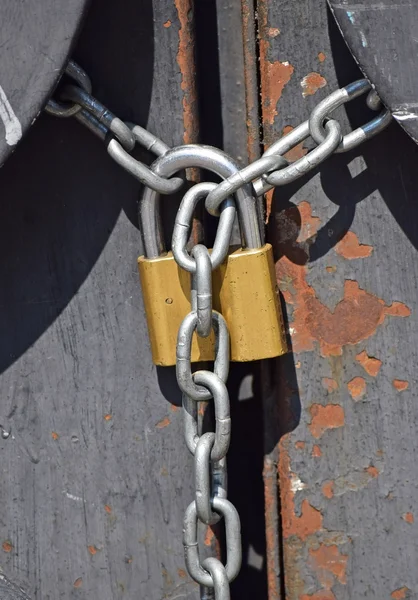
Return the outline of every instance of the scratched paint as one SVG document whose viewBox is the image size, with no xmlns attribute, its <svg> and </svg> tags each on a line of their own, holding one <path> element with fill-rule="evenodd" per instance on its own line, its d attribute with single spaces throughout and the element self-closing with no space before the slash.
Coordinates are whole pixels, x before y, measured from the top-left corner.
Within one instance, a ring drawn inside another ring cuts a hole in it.
<svg viewBox="0 0 418 600">
<path fill-rule="evenodd" d="M 12 146 L 16 145 L 22 137 L 22 129 L 21 124 L 12 107 L 3 88 L 0 85 L 0 119 L 2 120 L 5 131 L 5 138 L 7 145 Z"/>
</svg>

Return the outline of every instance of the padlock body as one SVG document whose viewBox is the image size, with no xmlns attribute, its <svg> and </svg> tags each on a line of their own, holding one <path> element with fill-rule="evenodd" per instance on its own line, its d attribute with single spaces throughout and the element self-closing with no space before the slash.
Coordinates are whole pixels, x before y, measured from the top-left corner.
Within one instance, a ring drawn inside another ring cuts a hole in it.
<svg viewBox="0 0 418 600">
<path fill-rule="evenodd" d="M 173 366 L 176 362 L 176 347 L 178 330 L 183 319 L 191 310 L 190 298 L 191 280 L 190 273 L 178 267 L 171 252 L 165 255 L 154 259 L 149 259 L 142 256 L 138 258 L 138 265 L 153 361 L 158 366 Z M 214 359 L 215 340 L 213 331 L 208 338 L 199 338 L 194 333 L 192 345 L 192 362 L 206 361 Z"/>
<path fill-rule="evenodd" d="M 279 300 L 274 265 L 272 246 L 266 243 L 261 249 L 240 249 L 229 253 L 227 260 L 213 273 L 213 305 L 224 317 L 229 328 L 231 343 L 231 361 L 243 362 L 276 357 L 288 352 L 282 314 Z"/>
</svg>

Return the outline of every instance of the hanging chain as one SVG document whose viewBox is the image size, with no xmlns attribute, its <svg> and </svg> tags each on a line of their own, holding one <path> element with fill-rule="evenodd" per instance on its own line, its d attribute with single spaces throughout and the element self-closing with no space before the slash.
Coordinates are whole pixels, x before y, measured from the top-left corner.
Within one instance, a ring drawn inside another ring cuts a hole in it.
<svg viewBox="0 0 418 600">
<path fill-rule="evenodd" d="M 245 186 L 252 184 L 258 197 L 276 187 L 292 182 L 318 166 L 332 154 L 350 150 L 383 130 L 391 121 L 390 112 L 382 107 L 380 100 L 368 82 L 362 79 L 334 92 L 316 106 L 309 119 L 271 145 L 261 158 L 238 171 L 229 164 L 230 157 L 221 153 L 231 175 L 219 183 L 201 183 L 192 187 L 184 196 L 177 214 L 173 233 L 172 250 L 176 263 L 191 274 L 191 311 L 182 321 L 178 333 L 176 352 L 176 377 L 183 396 L 184 437 L 187 447 L 193 456 L 195 497 L 186 510 L 183 528 L 183 539 L 186 567 L 191 577 L 201 585 L 201 599 L 230 600 L 229 586 L 240 570 L 242 556 L 239 514 L 227 497 L 227 473 L 226 456 L 230 445 L 231 425 L 229 395 L 226 385 L 229 369 L 230 343 L 227 325 L 222 315 L 212 309 L 212 273 L 227 257 L 237 207 L 231 196 L 243 194 Z M 170 194 L 179 190 L 185 181 L 181 176 L 166 177 L 161 174 L 162 168 L 158 159 L 151 168 L 131 155 L 137 143 L 158 157 L 165 156 L 168 170 L 175 157 L 179 165 L 183 158 L 197 157 L 202 146 L 192 145 L 172 149 L 148 131 L 137 125 L 124 123 L 93 96 L 89 76 L 71 60 L 66 70 L 67 79 L 74 81 L 60 87 L 58 100 L 50 100 L 46 108 L 48 113 L 61 117 L 74 117 L 105 142 L 108 153 L 114 160 L 151 190 L 161 194 Z M 381 112 L 367 124 L 343 136 L 339 122 L 328 115 L 338 107 L 366 93 L 368 107 Z M 194 211 L 199 200 L 203 200 L 209 213 L 220 217 L 215 241 L 211 254 L 206 246 L 198 244 L 188 253 L 187 244 Z M 220 521 L 224 520 L 227 558 L 225 566 L 218 558 L 212 557 L 201 561 L 198 546 L 198 522 L 208 527 Z M 191 360 L 193 335 L 206 339 L 213 331 L 215 340 L 214 371 L 200 370 L 192 373 Z M 199 403 L 214 399 L 215 430 L 203 433 L 199 417 Z M 283 155 L 311 136 L 317 146 L 297 161 L 290 163 Z M 243 210 L 241 226 L 251 233 L 252 224 Z M 158 240 L 151 240 L 148 256 L 159 252 Z M 146 195 L 142 201 L 146 210 Z"/>
</svg>

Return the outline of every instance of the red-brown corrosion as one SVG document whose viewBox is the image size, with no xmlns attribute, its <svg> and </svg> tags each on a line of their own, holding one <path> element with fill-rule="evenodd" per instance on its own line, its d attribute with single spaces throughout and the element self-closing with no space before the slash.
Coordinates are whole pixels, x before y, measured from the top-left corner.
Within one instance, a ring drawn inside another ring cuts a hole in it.
<svg viewBox="0 0 418 600">
<path fill-rule="evenodd" d="M 395 590 L 391 593 L 391 597 L 395 600 L 402 600 L 406 598 L 407 597 L 407 593 L 410 591 L 409 588 L 405 587 L 403 587 L 396 590 Z"/>
<path fill-rule="evenodd" d="M 412 524 L 414 523 L 414 516 L 412 512 L 406 512 L 402 517 L 407 523 Z"/>
<path fill-rule="evenodd" d="M 343 407 L 337 404 L 330 404 L 325 406 L 318 404 L 314 404 L 310 407 L 311 419 L 311 423 L 309 424 L 309 428 L 313 437 L 319 439 L 326 430 L 338 428 L 344 426 L 345 420 L 345 415 Z"/>
<path fill-rule="evenodd" d="M 369 257 L 373 251 L 373 247 L 369 245 L 364 244 L 360 244 L 357 236 L 354 232 L 348 231 L 345 235 L 335 247 L 336 252 L 341 256 L 349 260 Z"/>
<path fill-rule="evenodd" d="M 327 82 L 325 78 L 316 72 L 311 72 L 302 79 L 301 84 L 302 90 L 302 94 L 304 97 L 308 96 L 313 95 L 320 89 L 326 86 Z"/>
<path fill-rule="evenodd" d="M 321 544 L 318 549 L 309 549 L 310 558 L 310 562 L 318 580 L 324 589 L 330 590 L 335 583 L 338 582 L 342 584 L 346 584 L 346 569 L 348 557 L 349 556 L 341 554 L 337 545 L 329 545 Z"/>
<path fill-rule="evenodd" d="M 334 489 L 333 491 L 334 486 L 334 482 L 332 481 L 328 481 L 323 484 L 322 488 L 322 492 L 324 496 L 328 499 L 329 499 L 333 498 L 334 494 Z"/>
<path fill-rule="evenodd" d="M 349 381 L 347 385 L 350 394 L 352 398 L 356 401 L 363 397 L 366 391 L 366 380 L 362 377 L 356 377 Z"/>
<path fill-rule="evenodd" d="M 367 352 L 363 351 L 357 355 L 356 354 L 356 359 L 370 376 L 376 377 L 382 365 L 382 361 L 374 357 L 367 356 Z"/>
<path fill-rule="evenodd" d="M 179 43 L 177 55 L 177 62 L 179 66 L 182 78 L 181 84 L 181 88 L 183 92 L 183 110 L 184 132 L 183 140 L 185 144 L 196 142 L 198 138 L 197 99 L 194 59 L 194 38 L 193 15 L 193 0 L 174 0 L 177 11 L 180 26 L 179 31 Z"/>
<path fill-rule="evenodd" d="M 322 452 L 320 447 L 318 445 L 314 445 L 312 451 L 312 457 L 318 458 L 322 456 Z"/>
<path fill-rule="evenodd" d="M 323 52 L 319 52 L 318 55 L 318 59 L 320 63 L 323 63 L 325 61 L 326 57 L 325 53 Z"/>
<path fill-rule="evenodd" d="M 286 159 L 290 161 L 290 162 L 294 162 L 302 158 L 308 153 L 308 149 L 304 147 L 304 142 L 302 141 L 291 149 L 284 155 Z M 288 125 L 283 128 L 283 136 L 284 136 L 291 132 L 294 128 Z"/>
<path fill-rule="evenodd" d="M 278 549 L 277 546 L 278 524 L 279 514 L 277 496 L 278 492 L 277 487 L 277 467 L 274 461 L 267 455 L 264 460 L 263 476 L 264 486 L 265 518 L 266 544 L 267 575 L 268 595 L 269 600 L 280 600 L 280 582 L 276 570 L 276 561 Z"/>
<path fill-rule="evenodd" d="M 323 590 L 325 591 L 320 591 L 311 595 L 304 594 L 300 596 L 300 600 L 336 600 L 334 594 L 329 590 Z"/>
<path fill-rule="evenodd" d="M 158 429 L 162 429 L 166 427 L 171 424 L 171 420 L 167 417 L 166 417 L 160 421 L 156 424 L 156 428 Z"/>
<path fill-rule="evenodd" d="M 409 382 L 404 380 L 394 379 L 392 383 L 393 383 L 394 388 L 398 391 L 405 391 L 409 386 Z"/>
<path fill-rule="evenodd" d="M 13 546 L 11 542 L 8 540 L 7 540 L 3 542 L 2 546 L 3 550 L 7 553 L 9 553 L 13 550 Z"/>
<path fill-rule="evenodd" d="M 242 25 L 244 64 L 244 79 L 246 108 L 247 148 L 248 160 L 251 162 L 256 160 L 259 156 L 260 150 L 258 105 L 259 97 L 258 83 L 256 75 L 258 58 L 255 50 L 254 17 L 252 0 L 241 0 Z"/>
<path fill-rule="evenodd" d="M 335 379 L 331 378 L 326 377 L 322 378 L 322 386 L 329 392 L 327 393 L 332 393 L 338 389 L 338 383 Z"/>
</svg>

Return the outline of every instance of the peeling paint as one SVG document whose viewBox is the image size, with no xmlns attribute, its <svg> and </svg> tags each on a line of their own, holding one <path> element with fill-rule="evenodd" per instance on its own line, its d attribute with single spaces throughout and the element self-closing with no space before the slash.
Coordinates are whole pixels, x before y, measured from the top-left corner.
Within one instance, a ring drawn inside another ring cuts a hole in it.
<svg viewBox="0 0 418 600">
<path fill-rule="evenodd" d="M 301 82 L 302 92 L 303 97 L 314 95 L 317 91 L 327 85 L 327 80 L 317 72 L 311 72 L 304 77 Z"/>
<path fill-rule="evenodd" d="M 289 83 L 294 71 L 294 67 L 287 61 L 282 62 L 278 61 L 272 62 L 266 62 L 266 70 L 265 77 L 268 81 L 268 93 L 262 93 L 263 111 L 263 118 L 266 123 L 270 125 L 273 125 L 275 118 L 278 114 L 277 107 L 278 102 L 281 98 L 284 87 Z"/>
<path fill-rule="evenodd" d="M 13 550 L 13 546 L 11 542 L 8 540 L 7 540 L 3 542 L 2 546 L 3 550 L 7 553 L 9 553 Z"/>
<path fill-rule="evenodd" d="M 171 27 L 172 23 L 170 20 L 167 20 L 163 25 L 164 28 L 168 28 Z"/>
<path fill-rule="evenodd" d="M 370 376 L 376 377 L 379 372 L 382 365 L 382 361 L 374 357 L 371 357 L 367 355 L 366 351 L 363 351 L 357 355 L 356 354 L 356 359 Z"/>
<path fill-rule="evenodd" d="M 414 523 L 414 516 L 412 512 L 408 512 L 403 515 L 402 516 L 402 517 L 407 523 L 412 524 Z"/>
<path fill-rule="evenodd" d="M 346 584 L 346 571 L 348 556 L 340 553 L 338 546 L 321 544 L 318 549 L 309 549 L 310 559 L 312 567 L 315 572 L 319 582 L 325 590 L 329 590 L 337 582 L 344 585 Z"/>
<path fill-rule="evenodd" d="M 357 401 L 365 395 L 366 391 L 366 382 L 364 378 L 358 376 L 349 381 L 347 385 L 350 394 L 353 400 Z"/>
<path fill-rule="evenodd" d="M 274 38 L 278 36 L 280 33 L 280 29 L 276 27 L 270 27 L 269 29 L 268 27 L 267 33 L 270 38 Z"/>
<path fill-rule="evenodd" d="M 319 61 L 319 62 L 323 63 L 326 59 L 326 56 L 324 52 L 319 52 L 317 57 Z"/>
<path fill-rule="evenodd" d="M 170 421 L 169 417 L 165 417 L 165 418 L 158 422 L 155 427 L 158 429 L 161 429 L 166 427 L 171 424 L 171 419 Z"/>
<path fill-rule="evenodd" d="M 316 458 L 318 458 L 322 456 L 322 452 L 319 446 L 318 445 L 314 445 L 312 451 L 312 456 Z"/>
<path fill-rule="evenodd" d="M 405 391 L 409 386 L 409 382 L 407 381 L 396 379 L 394 379 L 392 383 L 394 388 L 398 391 Z"/>
<path fill-rule="evenodd" d="M 345 414 L 342 406 L 335 404 L 330 404 L 325 406 L 318 404 L 314 404 L 310 407 L 311 421 L 309 428 L 311 433 L 314 438 L 320 438 L 326 430 L 343 427 L 345 423 Z"/>
<path fill-rule="evenodd" d="M 194 70 L 194 39 L 193 16 L 193 4 L 192 0 L 174 0 L 180 24 L 179 33 L 179 43 L 177 55 L 177 63 L 180 69 L 182 79 L 181 84 L 181 88 L 183 92 L 183 112 L 184 130 L 183 141 L 187 144 L 198 141 L 198 122 L 196 117 L 197 111 L 196 86 Z"/>
<path fill-rule="evenodd" d="M 346 234 L 336 246 L 335 250 L 338 254 L 344 258 L 350 260 L 369 257 L 373 251 L 373 247 L 369 245 L 364 244 L 360 244 L 357 236 L 353 231 L 348 231 Z"/>
<path fill-rule="evenodd" d="M 323 387 L 327 390 L 328 393 L 331 393 L 337 390 L 339 386 L 338 387 L 338 382 L 334 379 L 326 377 L 324 377 L 321 382 Z"/>
<path fill-rule="evenodd" d="M 408 593 L 410 592 L 409 588 L 405 587 L 403 587 L 396 590 L 395 590 L 391 593 L 391 597 L 395 600 L 402 600 L 406 598 Z"/>
<path fill-rule="evenodd" d="M 325 483 L 324 483 L 322 487 L 322 492 L 325 497 L 329 499 L 333 498 L 334 496 L 334 490 L 333 492 L 334 483 L 333 481 L 329 481 Z"/>
<path fill-rule="evenodd" d="M 341 475 L 334 480 L 332 488 L 333 496 L 341 496 L 349 492 L 357 492 L 369 485 L 371 481 L 377 478 L 381 471 L 374 466 L 370 466 L 365 469 L 360 467 L 351 471 L 345 475 Z M 380 467 L 383 471 L 383 466 Z"/>
<path fill-rule="evenodd" d="M 73 587 L 78 588 L 80 588 L 82 585 L 82 581 L 83 583 L 82 577 L 80 577 L 76 579 L 73 584 Z"/>
</svg>

